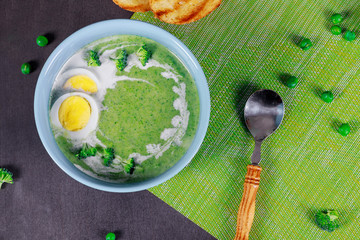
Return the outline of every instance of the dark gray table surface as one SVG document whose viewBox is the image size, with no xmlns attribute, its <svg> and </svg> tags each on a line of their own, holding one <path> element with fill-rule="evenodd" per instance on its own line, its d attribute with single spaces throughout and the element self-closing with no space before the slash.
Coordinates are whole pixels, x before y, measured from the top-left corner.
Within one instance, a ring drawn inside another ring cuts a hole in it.
<svg viewBox="0 0 360 240">
<path fill-rule="evenodd" d="M 0 240 L 17 239 L 105 239 L 106 232 L 115 231 L 119 239 L 213 239 L 213 237 L 156 197 L 147 191 L 125 194 L 108 193 L 92 189 L 77 182 L 64 173 L 51 159 L 43 147 L 36 130 L 33 111 L 33 99 L 36 82 L 42 66 L 47 58 L 57 45 L 73 32 L 89 24 L 106 19 L 128 18 L 133 14 L 119 8 L 109 0 L 76 0 L 68 1 L 35 0 L 27 1 L 13 0 L 9 1 L 1 0 L 0 29 L 1 62 L 0 72 L 0 167 L 6 167 L 14 173 L 14 185 L 6 184 L 0 191 Z M 35 42 L 36 36 L 47 34 L 51 41 L 49 45 L 43 48 L 37 46 Z M 23 75 L 20 71 L 21 64 L 30 61 L 37 68 L 29 75 Z"/>
</svg>

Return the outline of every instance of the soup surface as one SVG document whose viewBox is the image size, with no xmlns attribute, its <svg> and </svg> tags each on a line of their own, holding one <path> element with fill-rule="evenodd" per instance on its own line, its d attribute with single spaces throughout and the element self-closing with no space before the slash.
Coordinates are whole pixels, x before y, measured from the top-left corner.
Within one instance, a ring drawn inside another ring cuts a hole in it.
<svg viewBox="0 0 360 240">
<path fill-rule="evenodd" d="M 72 56 L 61 69 L 54 82 L 50 99 L 50 121 L 57 144 L 67 158 L 79 169 L 89 175 L 105 181 L 114 182 L 131 182 L 142 181 L 157 176 L 172 167 L 184 155 L 191 144 L 196 132 L 199 118 L 199 100 L 195 83 L 185 66 L 173 53 L 159 43 L 143 37 L 131 35 L 117 35 L 98 40 L 87 45 Z"/>
</svg>

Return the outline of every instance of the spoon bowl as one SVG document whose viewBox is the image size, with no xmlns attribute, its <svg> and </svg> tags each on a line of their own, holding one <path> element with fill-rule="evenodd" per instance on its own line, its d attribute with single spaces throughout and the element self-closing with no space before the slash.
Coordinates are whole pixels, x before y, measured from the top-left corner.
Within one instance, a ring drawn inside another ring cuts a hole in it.
<svg viewBox="0 0 360 240">
<path fill-rule="evenodd" d="M 275 92 L 271 90 L 264 89 L 255 92 L 251 95 L 246 103 L 244 111 L 245 122 L 249 130 L 253 136 L 256 141 L 262 141 L 274 132 L 280 125 L 282 121 L 284 114 L 284 105 L 282 100 L 280 96 Z"/>
</svg>

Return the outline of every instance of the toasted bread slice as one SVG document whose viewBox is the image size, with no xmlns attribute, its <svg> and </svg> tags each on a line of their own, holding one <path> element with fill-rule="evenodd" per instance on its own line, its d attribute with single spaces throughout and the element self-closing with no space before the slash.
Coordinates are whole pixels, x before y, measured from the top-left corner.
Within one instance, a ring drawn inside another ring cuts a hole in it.
<svg viewBox="0 0 360 240">
<path fill-rule="evenodd" d="M 150 8 L 149 0 L 113 0 L 113 2 L 122 8 L 129 11 L 136 12 L 144 12 L 152 10 Z"/>
<path fill-rule="evenodd" d="M 203 9 L 203 10 L 198 13 L 192 20 L 192 22 L 195 21 L 199 20 L 203 18 L 212 12 L 220 6 L 222 0 L 210 0 L 206 2 L 206 5 Z"/>
<path fill-rule="evenodd" d="M 149 0 L 151 9 L 154 13 L 155 17 L 165 22 L 173 24 L 184 24 L 192 22 L 200 19 L 206 16 L 220 5 L 221 0 Z"/>
<path fill-rule="evenodd" d="M 199 13 L 204 7 L 206 3 L 206 0 L 149 0 L 151 9 L 154 13 L 155 17 L 165 22 L 175 24 L 184 24 L 191 21 L 191 19 Z"/>
</svg>

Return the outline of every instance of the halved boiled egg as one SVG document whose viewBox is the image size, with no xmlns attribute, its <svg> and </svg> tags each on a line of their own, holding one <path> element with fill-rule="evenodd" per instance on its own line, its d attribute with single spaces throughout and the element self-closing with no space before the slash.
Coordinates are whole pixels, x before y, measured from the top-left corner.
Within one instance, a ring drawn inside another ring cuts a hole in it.
<svg viewBox="0 0 360 240">
<path fill-rule="evenodd" d="M 99 82 L 96 76 L 90 71 L 86 69 L 80 68 L 76 68 L 67 71 L 62 74 L 62 77 L 64 80 L 63 88 L 66 89 L 78 90 L 83 91 L 89 93 L 96 93 L 98 90 L 99 86 Z"/>
<path fill-rule="evenodd" d="M 51 121 L 56 129 L 65 132 L 64 137 L 79 139 L 86 138 L 89 134 L 91 132 L 95 130 L 98 122 L 99 114 L 98 106 L 96 102 L 92 97 L 87 94 L 78 92 L 73 92 L 62 95 L 60 98 L 56 100 L 51 109 L 50 114 Z"/>
</svg>

